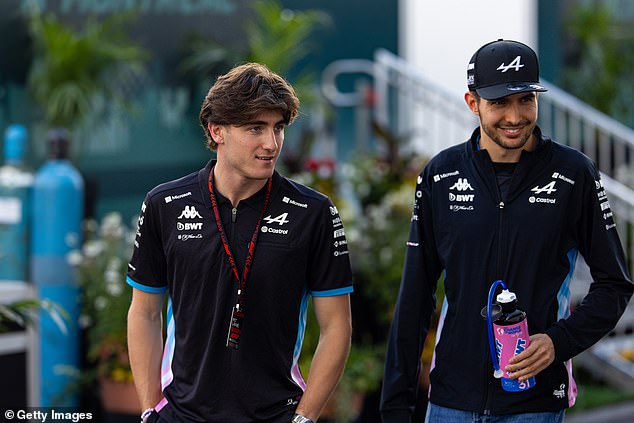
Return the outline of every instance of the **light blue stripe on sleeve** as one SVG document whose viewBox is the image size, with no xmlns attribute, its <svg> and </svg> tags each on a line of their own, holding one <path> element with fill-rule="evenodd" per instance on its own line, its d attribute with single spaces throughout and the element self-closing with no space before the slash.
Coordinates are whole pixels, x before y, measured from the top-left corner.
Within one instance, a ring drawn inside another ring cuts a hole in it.
<svg viewBox="0 0 634 423">
<path fill-rule="evenodd" d="M 353 292 L 353 286 L 351 285 L 346 287 L 329 290 L 321 291 L 311 291 L 310 294 L 314 297 L 322 297 L 335 296 L 347 294 Z"/>
<path fill-rule="evenodd" d="M 141 284 L 133 280 L 128 276 L 126 279 L 127 284 L 135 288 L 147 293 L 157 293 L 155 294 L 165 293 L 167 290 L 167 286 L 163 287 L 152 287 Z"/>
</svg>

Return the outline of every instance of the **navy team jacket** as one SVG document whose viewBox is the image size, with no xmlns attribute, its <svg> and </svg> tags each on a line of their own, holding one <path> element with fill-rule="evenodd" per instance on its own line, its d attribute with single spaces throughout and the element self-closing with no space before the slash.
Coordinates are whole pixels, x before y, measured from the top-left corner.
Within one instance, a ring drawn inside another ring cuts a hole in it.
<svg viewBox="0 0 634 423">
<path fill-rule="evenodd" d="M 543 136 L 537 127 L 538 145 L 533 152 L 522 152 L 505 199 L 500 194 L 488 152 L 478 149 L 479 129 L 475 130 L 469 141 L 444 150 L 430 161 L 418 178 L 402 281 L 389 338 L 381 406 L 384 422 L 409 422 L 414 408 L 419 374 L 421 352 L 436 305 L 435 292 L 439 276 L 445 271 L 445 300 L 441 313 L 431 374 L 430 401 L 441 406 L 484 413 L 501 414 L 554 411 L 573 406 L 576 396 L 576 386 L 572 375 L 571 358 L 592 345 L 613 329 L 632 295 L 633 288 L 608 199 L 595 165 L 586 155 Z M 512 292 L 516 293 L 520 307 L 527 312 L 529 333 L 548 333 L 554 344 L 556 357 L 553 363 L 536 377 L 536 387 L 515 394 L 502 391 L 500 380 L 494 379 L 488 344 L 486 321 L 480 317 L 492 282 L 502 279 Z M 593 280 L 587 295 L 573 311 L 570 302 L 570 285 L 578 254 L 582 255 L 590 267 Z"/>
</svg>

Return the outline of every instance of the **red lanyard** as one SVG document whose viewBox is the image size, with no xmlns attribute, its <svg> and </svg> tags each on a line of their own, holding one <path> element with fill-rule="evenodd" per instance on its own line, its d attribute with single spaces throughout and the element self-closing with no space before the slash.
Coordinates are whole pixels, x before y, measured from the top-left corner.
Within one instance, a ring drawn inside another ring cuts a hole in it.
<svg viewBox="0 0 634 423">
<path fill-rule="evenodd" d="M 249 243 L 242 278 L 240 278 L 238 269 L 224 230 L 213 188 L 213 166 L 208 180 L 208 186 L 214 215 L 217 226 L 229 263 L 238 285 L 236 304 L 233 308 L 226 342 L 226 346 L 231 348 L 238 349 L 242 323 L 244 316 L 243 301 L 248 273 L 253 260 L 257 240 L 262 220 L 269 203 L 272 186 L 272 177 L 267 180 L 267 189 L 262 210 Z"/>
</svg>

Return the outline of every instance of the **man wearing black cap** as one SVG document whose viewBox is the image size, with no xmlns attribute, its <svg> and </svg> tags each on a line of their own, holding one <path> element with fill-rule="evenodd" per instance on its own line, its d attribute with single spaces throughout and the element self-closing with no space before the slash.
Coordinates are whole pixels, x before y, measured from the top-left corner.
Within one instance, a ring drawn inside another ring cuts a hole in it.
<svg viewBox="0 0 634 423">
<path fill-rule="evenodd" d="M 574 404 L 577 393 L 570 360 L 606 335 L 616 324 L 634 291 L 607 197 L 595 164 L 587 157 L 544 136 L 536 124 L 538 113 L 538 92 L 547 91 L 540 83 L 537 54 L 529 47 L 516 41 L 498 40 L 482 46 L 472 57 L 467 69 L 468 89 L 464 101 L 481 122 L 467 142 L 448 148 L 433 158 L 419 175 L 402 280 L 389 339 L 381 404 L 383 422 L 411 422 L 417 394 L 421 353 L 436 305 L 435 294 L 438 278 L 444 274 L 445 299 L 440 316 L 430 377 L 429 404 L 425 418 L 431 422 L 563 422 L 564 410 Z M 489 342 L 489 324 L 480 316 L 495 281 L 503 281 L 526 313 L 531 344 L 513 358 L 502 376 L 517 383 L 518 392 L 505 391 L 493 374 L 494 367 Z M 570 307 L 570 284 L 578 253 L 589 265 L 594 282 L 584 300 L 572 311 Z"/>
</svg>

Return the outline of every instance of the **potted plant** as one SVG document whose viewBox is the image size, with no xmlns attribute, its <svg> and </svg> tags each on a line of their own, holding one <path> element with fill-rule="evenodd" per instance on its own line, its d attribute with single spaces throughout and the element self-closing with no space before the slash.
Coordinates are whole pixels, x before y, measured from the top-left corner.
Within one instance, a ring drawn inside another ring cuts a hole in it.
<svg viewBox="0 0 634 423">
<path fill-rule="evenodd" d="M 127 350 L 127 313 L 131 297 L 131 289 L 125 284 L 125 277 L 133 243 L 134 231 L 123 223 L 121 215 L 115 211 L 105 215 L 100 223 L 93 220 L 85 220 L 84 225 L 85 242 L 81 250 L 74 250 L 69 253 L 68 259 L 77 272 L 77 279 L 82 291 L 80 322 L 84 332 L 88 365 L 92 370 L 89 374 L 99 384 L 102 405 L 105 411 L 128 414 L 136 414 L 140 412 L 140 407 L 134 387 Z"/>
</svg>

